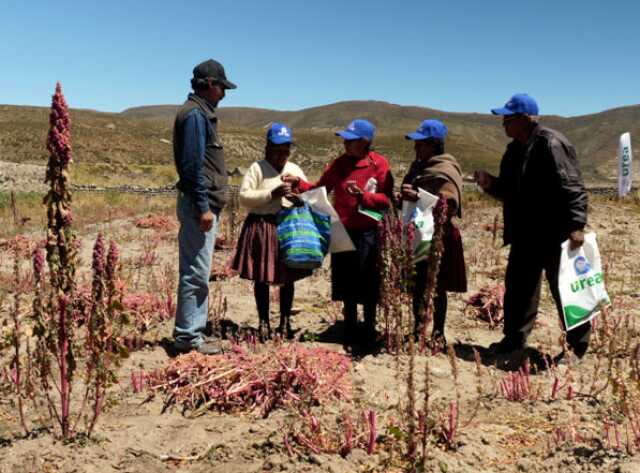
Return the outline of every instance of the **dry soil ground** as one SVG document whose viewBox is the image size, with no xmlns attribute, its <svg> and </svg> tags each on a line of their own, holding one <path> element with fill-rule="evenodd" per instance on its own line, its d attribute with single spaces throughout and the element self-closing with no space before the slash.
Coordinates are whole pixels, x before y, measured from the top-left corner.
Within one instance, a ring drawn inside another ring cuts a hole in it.
<svg viewBox="0 0 640 473">
<path fill-rule="evenodd" d="M 345 458 L 326 454 L 303 454 L 290 459 L 282 443 L 282 429 L 297 417 L 285 409 L 277 410 L 265 419 L 249 414 L 208 413 L 195 419 L 182 415 L 178 408 L 162 413 L 161 398 L 145 403 L 146 393 L 133 394 L 130 379 L 131 370 L 163 368 L 170 360 L 163 340 L 171 337 L 172 322 L 166 320 L 145 335 L 146 347 L 133 353 L 119 370 L 119 383 L 111 389 L 111 400 L 99 422 L 94 440 L 65 444 L 44 431 L 28 439 L 21 438 L 11 395 L 0 396 L 0 473 L 26 472 L 248 472 L 271 471 L 316 472 L 400 471 L 389 463 L 387 450 L 370 456 L 358 449 Z M 540 393 L 531 400 L 516 402 L 505 399 L 498 384 L 509 373 L 485 357 L 478 376 L 473 347 L 483 354 L 484 347 L 501 338 L 500 329 L 492 329 L 463 310 L 466 295 L 450 295 L 446 336 L 454 348 L 461 402 L 457 449 L 447 451 L 440 443 L 429 446 L 428 471 L 457 472 L 640 471 L 640 457 L 609 447 L 602 440 L 603 413 L 598 403 L 586 396 L 567 400 L 564 391 L 556 401 L 549 398 L 553 379 L 549 372 L 532 375 L 532 385 Z M 615 304 L 626 307 L 632 317 L 640 316 L 640 292 L 636 270 L 639 253 L 640 213 L 612 202 L 598 201 L 591 206 L 591 229 L 597 233 L 609 274 L 609 290 Z M 131 283 L 144 287 L 146 280 L 168 268 L 175 277 L 177 269 L 175 230 L 160 232 L 135 228 L 131 219 L 80 229 L 83 242 L 82 260 L 88 262 L 92 243 L 99 229 L 119 241 L 123 251 L 123 272 Z M 346 409 L 374 409 L 379 413 L 381 434 L 385 434 L 385 420 L 395 415 L 398 399 L 406 399 L 404 374 L 398 374 L 396 356 L 384 352 L 352 360 L 353 401 L 325 408 L 326 419 Z M 329 300 L 328 270 L 324 268 L 296 285 L 294 326 L 302 343 L 310 346 L 321 345 L 340 351 L 341 322 Z M 471 293 L 483 286 L 501 281 L 507 252 L 492 243 L 492 233 L 485 228 L 499 211 L 497 206 L 478 200 L 469 203 L 462 226 Z M 456 397 L 451 361 L 445 354 L 416 357 L 417 386 L 423 385 L 424 364 L 428 362 L 432 373 L 431 395 L 433 405 L 443 410 Z M 226 319 L 241 327 L 256 327 L 257 320 L 251 284 L 235 277 L 219 283 L 228 303 Z M 533 349 L 552 354 L 559 352 L 560 327 L 546 287 L 538 321 L 529 343 Z M 596 357 L 590 354 L 578 367 L 562 368 L 561 376 L 575 379 L 576 390 L 590 384 Z M 555 430 L 569 431 L 572 424 L 584 440 L 560 442 L 558 447 L 552 437 Z M 138 270 L 135 263 L 146 252 L 153 251 L 158 259 Z M 216 252 L 218 264 L 224 264 L 232 250 Z M 11 271 L 8 256 L 1 268 L 5 276 Z M 0 322 L 8 317 L 8 302 L 0 314 Z M 156 237 L 157 245 L 151 249 L 147 243 Z M 6 348 L 1 358 L 4 364 L 8 355 Z"/>
</svg>

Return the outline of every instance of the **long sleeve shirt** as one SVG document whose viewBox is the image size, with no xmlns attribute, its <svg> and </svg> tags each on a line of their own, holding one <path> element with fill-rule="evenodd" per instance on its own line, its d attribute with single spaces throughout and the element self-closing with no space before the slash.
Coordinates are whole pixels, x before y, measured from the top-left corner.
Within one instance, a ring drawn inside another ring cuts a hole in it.
<svg viewBox="0 0 640 473">
<path fill-rule="evenodd" d="M 325 186 L 328 193 L 334 191 L 334 207 L 345 227 L 351 230 L 365 230 L 377 227 L 377 221 L 359 212 L 359 207 L 378 211 L 387 209 L 390 205 L 393 192 L 393 179 L 388 162 L 385 157 L 371 150 L 366 157 L 359 159 L 347 155 L 343 155 L 334 160 L 325 170 L 323 174 L 316 183 L 311 183 L 301 180 L 298 187 L 302 192 L 315 188 Z M 365 192 L 360 196 L 351 195 L 347 191 L 348 183 L 353 180 L 363 191 L 371 177 L 377 181 L 376 192 Z"/>
<path fill-rule="evenodd" d="M 227 174 L 224 156 L 224 149 L 217 132 L 218 120 L 215 114 L 215 106 L 196 94 L 190 94 L 176 115 L 173 136 L 174 159 L 179 179 L 176 187 L 191 199 L 196 210 L 200 213 L 204 213 L 210 210 L 216 212 L 224 207 L 227 182 Z"/>
<path fill-rule="evenodd" d="M 192 109 L 186 116 L 183 124 L 182 133 L 182 146 L 180 151 L 177 155 L 176 165 L 179 171 L 182 191 L 190 196 L 198 211 L 202 214 L 210 210 L 207 195 L 207 188 L 203 169 L 204 165 L 204 157 L 209 125 L 205 116 L 199 109 Z"/>
<path fill-rule="evenodd" d="M 299 177 L 302 180 L 306 180 L 305 174 L 297 165 L 288 161 L 280 172 L 275 169 L 267 160 L 262 160 L 253 163 L 246 172 L 241 185 L 239 195 L 240 204 L 250 209 L 250 213 L 262 215 L 276 214 L 283 207 L 288 207 L 293 204 L 283 197 L 273 198 L 271 195 L 272 191 L 283 184 L 281 176 L 286 173 Z"/>
</svg>

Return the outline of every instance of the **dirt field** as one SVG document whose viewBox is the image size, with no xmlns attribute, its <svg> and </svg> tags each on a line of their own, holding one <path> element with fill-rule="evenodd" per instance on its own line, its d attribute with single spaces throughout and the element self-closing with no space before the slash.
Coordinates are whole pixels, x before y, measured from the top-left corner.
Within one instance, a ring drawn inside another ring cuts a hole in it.
<svg viewBox="0 0 640 473">
<path fill-rule="evenodd" d="M 130 372 L 142 369 L 147 372 L 164 367 L 169 361 L 172 320 L 165 320 L 144 333 L 145 347 L 132 353 L 118 371 L 119 382 L 110 391 L 110 400 L 92 438 L 65 444 L 46 431 L 35 432 L 29 439 L 22 436 L 10 387 L 0 385 L 0 473 L 27 472 L 253 472 L 272 471 L 317 472 L 400 471 L 407 466 L 399 459 L 405 443 L 404 434 L 388 428 L 399 417 L 398 402 L 406 403 L 407 357 L 381 352 L 352 360 L 352 399 L 319 408 L 315 415 L 328 424 L 343 412 L 375 411 L 378 415 L 379 444 L 373 455 L 359 448 L 346 455 L 306 452 L 299 448 L 290 457 L 283 443 L 283 433 L 301 418 L 290 409 L 276 409 L 266 419 L 252 413 L 234 414 L 208 412 L 194 419 L 174 408 L 162 413 L 162 396 L 147 402 L 148 392 L 133 393 Z M 501 338 L 501 327 L 493 329 L 464 309 L 464 300 L 473 292 L 502 280 L 507 251 L 492 243 L 491 225 L 499 208 L 478 198 L 468 203 L 462 226 L 470 289 L 468 294 L 450 296 L 446 334 L 454 354 L 417 355 L 415 371 L 419 405 L 422 401 L 426 362 L 431 372 L 430 400 L 436 420 L 446 424 L 447 406 L 460 395 L 458 433 L 451 446 L 432 438 L 427 449 L 426 471 L 455 472 L 640 472 L 640 449 L 627 447 L 628 431 L 621 430 L 621 446 L 604 438 L 603 427 L 617 398 L 608 391 L 594 396 L 590 387 L 608 377 L 598 364 L 602 358 L 590 353 L 580 365 L 531 374 L 531 393 L 525 401 L 507 401 L 499 383 L 518 365 L 499 365 L 487 355 L 485 347 Z M 636 346 L 635 318 L 640 315 L 640 291 L 635 273 L 640 252 L 636 239 L 640 233 L 640 212 L 602 199 L 591 204 L 590 229 L 597 232 L 614 309 L 633 322 L 626 327 Z M 153 282 L 163 274 L 177 275 L 176 229 L 157 230 L 136 228 L 134 218 L 81 229 L 83 268 L 87 266 L 98 229 L 119 242 L 122 252 L 122 274 L 133 288 L 153 291 Z M 296 285 L 294 327 L 303 346 L 323 346 L 342 352 L 341 337 L 342 323 L 335 306 L 329 304 L 329 275 L 326 267 Z M 227 301 L 225 324 L 241 328 L 257 327 L 257 318 L 251 284 L 235 277 L 211 284 L 212 293 L 221 290 Z M 537 324 L 529 341 L 531 357 L 560 352 L 561 329 L 546 286 Z M 6 296 L 11 284 L 11 260 L 9 252 L 0 248 L 0 283 Z M 0 330 L 8 331 L 10 300 L 7 296 L 0 317 Z M 216 265 L 222 268 L 232 253 L 230 249 L 216 251 Z M 10 355 L 8 347 L 0 350 L 0 366 L 4 366 Z M 564 383 L 554 397 L 552 393 L 555 376 Z M 482 358 L 479 366 L 474 360 L 474 348 Z M 272 309 L 272 325 L 277 325 L 277 315 Z"/>
</svg>

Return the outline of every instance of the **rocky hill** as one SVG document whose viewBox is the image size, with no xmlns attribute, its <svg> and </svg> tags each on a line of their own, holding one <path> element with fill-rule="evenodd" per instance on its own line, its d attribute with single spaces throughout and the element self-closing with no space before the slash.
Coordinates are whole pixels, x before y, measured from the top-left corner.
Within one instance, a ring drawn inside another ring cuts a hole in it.
<svg viewBox="0 0 640 473">
<path fill-rule="evenodd" d="M 307 168 L 312 175 L 319 172 L 330 157 L 335 156 L 342 148 L 332 131 L 346 125 L 354 117 L 368 118 L 378 126 L 377 150 L 388 155 L 397 171 L 405 169 L 412 157 L 411 144 L 403 140 L 403 134 L 413 129 L 423 118 L 438 118 L 446 122 L 450 130 L 448 150 L 458 157 L 467 173 L 480 166 L 495 170 L 507 141 L 498 119 L 488 114 L 446 112 L 422 107 L 404 106 L 374 101 L 350 101 L 296 111 L 281 111 L 240 107 L 223 107 L 219 110 L 230 167 L 245 166 L 262 155 L 264 129 L 271 121 L 283 121 L 295 129 L 297 146 L 293 159 Z M 176 104 L 131 108 L 119 113 L 104 113 L 87 110 L 71 110 L 75 158 L 78 163 L 145 164 L 172 164 L 171 131 Z M 542 122 L 565 133 L 576 145 L 586 178 L 591 181 L 614 179 L 616 174 L 615 159 L 618 135 L 626 131 L 631 131 L 636 157 L 640 151 L 640 104 L 577 117 L 543 116 Z M 0 161 L 40 163 L 45 160 L 46 151 L 44 147 L 48 123 L 47 108 L 0 105 Z"/>
</svg>

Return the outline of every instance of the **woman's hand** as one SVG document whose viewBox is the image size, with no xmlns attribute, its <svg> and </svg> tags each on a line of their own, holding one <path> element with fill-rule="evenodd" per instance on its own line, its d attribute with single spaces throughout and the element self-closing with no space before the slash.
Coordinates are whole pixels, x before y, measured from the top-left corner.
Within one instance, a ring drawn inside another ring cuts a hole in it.
<svg viewBox="0 0 640 473">
<path fill-rule="evenodd" d="M 284 197 L 296 206 L 300 206 L 303 202 L 301 198 L 300 199 L 300 194 L 294 191 L 290 191 L 292 192 L 286 193 Z"/>
<path fill-rule="evenodd" d="M 293 175 L 289 173 L 286 173 L 281 176 L 281 180 L 286 183 L 290 184 L 291 186 L 295 187 L 299 184 L 300 180 L 300 177 L 296 176 Z"/>
<path fill-rule="evenodd" d="M 284 183 L 277 187 L 271 191 L 271 195 L 272 199 L 279 198 L 291 193 L 291 186 L 289 183 L 285 182 Z"/>
<path fill-rule="evenodd" d="M 355 181 L 347 181 L 346 190 L 347 193 L 353 196 L 359 197 L 363 195 L 364 194 L 363 190 L 359 187 Z"/>
<path fill-rule="evenodd" d="M 401 199 L 409 201 L 414 202 L 418 200 L 418 194 L 417 190 L 415 190 L 411 184 L 403 184 L 401 188 Z"/>
</svg>

